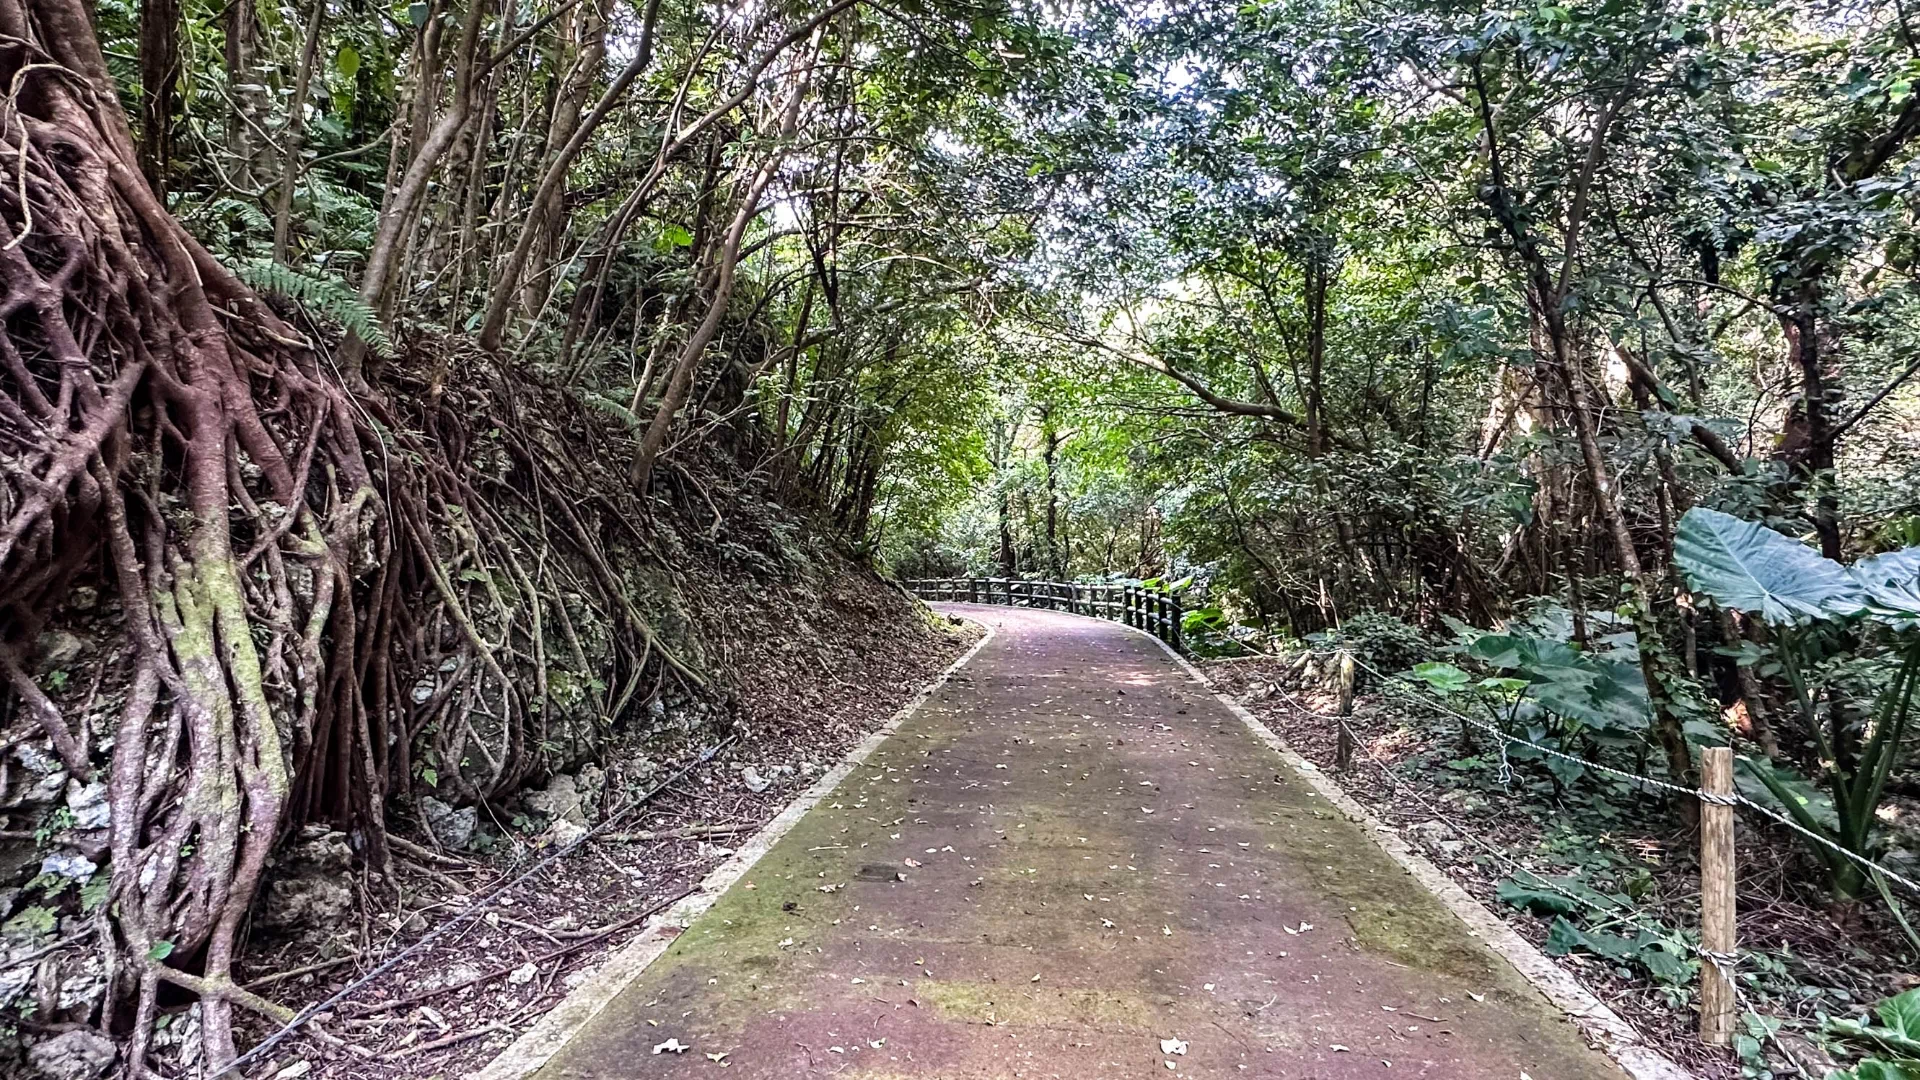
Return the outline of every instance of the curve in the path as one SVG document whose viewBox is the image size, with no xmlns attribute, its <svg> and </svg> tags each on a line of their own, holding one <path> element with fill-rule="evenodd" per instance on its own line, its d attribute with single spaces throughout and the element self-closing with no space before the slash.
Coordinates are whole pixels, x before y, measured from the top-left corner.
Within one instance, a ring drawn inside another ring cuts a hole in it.
<svg viewBox="0 0 1920 1080">
<path fill-rule="evenodd" d="M 1109 623 L 1040 611 L 941 605 L 998 628 L 997 636 L 545 1066 L 541 1080 L 654 1076 L 948 1078 L 1152 1076 L 1588 1080 L 1622 1075 L 1578 1031 L 1345 817 L 1330 809 L 1224 707 L 1145 638 Z M 670 1039 L 691 1050 L 653 1052 Z"/>
</svg>

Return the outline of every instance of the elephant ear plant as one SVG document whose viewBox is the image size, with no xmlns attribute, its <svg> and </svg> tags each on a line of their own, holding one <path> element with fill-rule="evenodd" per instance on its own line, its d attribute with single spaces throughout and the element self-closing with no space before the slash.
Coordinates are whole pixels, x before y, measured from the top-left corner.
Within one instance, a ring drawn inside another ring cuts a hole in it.
<svg viewBox="0 0 1920 1080">
<path fill-rule="evenodd" d="M 1821 781 L 1831 795 L 1831 814 L 1823 813 L 1804 789 L 1766 763 L 1743 759 L 1742 763 L 1802 828 L 1861 858 L 1874 857 L 1876 813 L 1908 725 L 1920 663 L 1920 547 L 1876 556 L 1844 567 L 1780 532 L 1709 509 L 1693 508 L 1683 516 L 1676 535 L 1675 560 L 1698 595 L 1765 621 L 1776 640 L 1779 671 L 1817 752 Z M 1830 682 L 1819 679 L 1816 669 L 1833 640 L 1858 640 L 1877 627 L 1891 646 L 1893 670 L 1863 722 L 1851 723 Z M 1884 882 L 1870 881 L 1861 864 L 1823 844 L 1810 845 L 1826 867 L 1834 900 L 1850 903 Z"/>
</svg>

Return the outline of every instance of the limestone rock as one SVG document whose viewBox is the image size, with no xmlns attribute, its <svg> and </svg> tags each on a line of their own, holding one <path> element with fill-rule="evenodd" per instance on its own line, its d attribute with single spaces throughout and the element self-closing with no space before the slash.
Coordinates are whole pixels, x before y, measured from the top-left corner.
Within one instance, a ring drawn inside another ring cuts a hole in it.
<svg viewBox="0 0 1920 1080">
<path fill-rule="evenodd" d="M 543 789 L 527 793 L 522 799 L 528 809 L 554 822 L 565 821 L 575 824 L 584 824 L 586 820 L 582 798 L 575 777 L 564 773 L 554 775 Z"/>
<path fill-rule="evenodd" d="M 71 1030 L 32 1046 L 28 1051 L 28 1061 L 37 1074 L 50 1080 L 92 1080 L 105 1074 L 112 1065 L 117 1054 L 114 1045 L 109 1039 L 92 1030 Z"/>
<path fill-rule="evenodd" d="M 39 644 L 42 670 L 57 670 L 64 669 L 80 656 L 85 647 L 81 639 L 71 633 L 55 630 L 42 635 Z"/>
<path fill-rule="evenodd" d="M 315 875 L 275 878 L 269 883 L 256 917 L 258 923 L 265 928 L 286 929 L 330 928 L 354 909 L 354 899 L 351 889 L 341 877 Z"/>
<path fill-rule="evenodd" d="M 606 786 L 606 772 L 594 764 L 587 764 L 580 769 L 576 778 L 576 788 L 583 806 L 590 819 L 599 805 Z"/>
<path fill-rule="evenodd" d="M 463 850 L 472 838 L 478 823 L 476 808 L 470 806 L 455 810 L 447 804 L 431 796 L 421 798 L 420 807 L 427 827 L 443 846 L 451 850 Z"/>
<path fill-rule="evenodd" d="M 56 988 L 54 1005 L 57 1010 L 63 1012 L 83 1011 L 90 1014 L 92 1010 L 106 995 L 107 979 L 103 961 L 99 956 L 69 951 L 48 963 L 51 980 Z"/>
<path fill-rule="evenodd" d="M 568 847 L 586 836 L 588 831 L 585 826 L 564 818 L 554 821 L 545 835 L 547 846 L 555 848 Z"/>
<path fill-rule="evenodd" d="M 288 845 L 279 856 L 278 865 L 289 873 L 341 876 L 351 870 L 353 857 L 346 834 L 332 831 L 323 826 L 310 826 L 301 833 L 297 841 Z"/>
<path fill-rule="evenodd" d="M 69 780 L 66 789 L 66 803 L 73 816 L 74 828 L 84 830 L 106 829 L 110 822 L 110 808 L 107 796 L 107 786 L 102 779 L 83 785 L 75 780 Z"/>
<path fill-rule="evenodd" d="M 51 875 L 82 882 L 88 880 L 98 868 L 94 862 L 77 853 L 61 851 L 49 854 L 42 861 L 40 872 L 44 875 Z"/>
</svg>

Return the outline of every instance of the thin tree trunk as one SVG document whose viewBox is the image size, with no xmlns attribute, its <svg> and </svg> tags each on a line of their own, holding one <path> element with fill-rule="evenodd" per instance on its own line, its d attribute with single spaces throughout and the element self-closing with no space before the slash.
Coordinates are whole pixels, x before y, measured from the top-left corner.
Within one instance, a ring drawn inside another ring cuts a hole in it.
<svg viewBox="0 0 1920 1080">
<path fill-rule="evenodd" d="M 716 280 L 706 316 L 685 345 L 670 372 L 663 398 L 642 440 L 630 472 L 630 482 L 644 490 L 650 478 L 653 464 L 663 446 L 675 415 L 687 399 L 706 347 L 717 333 L 732 294 L 741 246 L 748 226 L 758 216 L 760 200 L 786 155 L 819 53 L 821 30 L 816 28 L 808 58 L 785 105 L 776 135 L 776 145 L 751 178 L 719 250 Z"/>
<path fill-rule="evenodd" d="M 280 181 L 275 200 L 273 257 L 276 262 L 288 264 L 291 234 L 291 213 L 296 186 L 303 170 L 302 153 L 306 107 L 328 0 L 315 0 L 304 33 L 301 57 L 297 71 L 281 148 L 283 156 Z"/>
<path fill-rule="evenodd" d="M 140 169 L 156 196 L 165 204 L 172 158 L 173 122 L 176 105 L 176 82 L 179 71 L 179 26 L 181 14 L 179 0 L 143 0 L 140 7 L 139 40 L 139 61 L 141 80 L 140 136 L 138 158 Z"/>
</svg>

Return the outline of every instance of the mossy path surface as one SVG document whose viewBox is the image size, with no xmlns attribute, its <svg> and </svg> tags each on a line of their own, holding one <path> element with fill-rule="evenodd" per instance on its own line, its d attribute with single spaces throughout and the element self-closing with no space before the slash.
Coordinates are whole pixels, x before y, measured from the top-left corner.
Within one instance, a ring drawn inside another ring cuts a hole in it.
<svg viewBox="0 0 1920 1080">
<path fill-rule="evenodd" d="M 1148 640 L 1111 624 L 1045 612 L 954 606 L 998 635 L 545 1066 L 540 1079 L 708 1075 L 735 1078 L 1255 1077 L 1587 1080 L 1623 1074 L 1446 909 Z M 654 1051 L 669 1039 L 691 1049 Z"/>
</svg>

